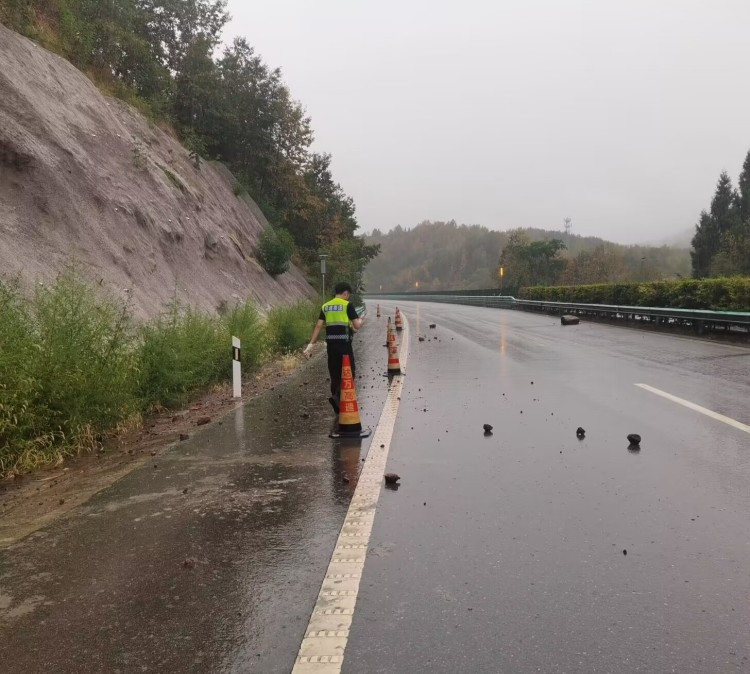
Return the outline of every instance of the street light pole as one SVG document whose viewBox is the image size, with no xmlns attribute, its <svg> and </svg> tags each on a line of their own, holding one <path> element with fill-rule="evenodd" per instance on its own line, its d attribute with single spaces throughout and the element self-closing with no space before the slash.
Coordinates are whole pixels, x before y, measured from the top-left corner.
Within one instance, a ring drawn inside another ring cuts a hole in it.
<svg viewBox="0 0 750 674">
<path fill-rule="evenodd" d="M 326 260 L 328 256 L 325 254 L 319 254 L 321 270 L 322 280 L 322 294 L 325 301 L 325 297 L 326 299 L 325 288 L 326 264 Z"/>
</svg>

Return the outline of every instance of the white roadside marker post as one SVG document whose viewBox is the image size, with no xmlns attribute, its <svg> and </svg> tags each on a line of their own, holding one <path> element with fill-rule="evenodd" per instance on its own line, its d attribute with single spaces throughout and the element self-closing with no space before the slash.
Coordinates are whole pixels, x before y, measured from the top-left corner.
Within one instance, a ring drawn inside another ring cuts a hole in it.
<svg viewBox="0 0 750 674">
<path fill-rule="evenodd" d="M 241 398 L 241 366 L 240 343 L 240 339 L 236 337 L 232 337 L 233 376 L 233 398 Z"/>
</svg>

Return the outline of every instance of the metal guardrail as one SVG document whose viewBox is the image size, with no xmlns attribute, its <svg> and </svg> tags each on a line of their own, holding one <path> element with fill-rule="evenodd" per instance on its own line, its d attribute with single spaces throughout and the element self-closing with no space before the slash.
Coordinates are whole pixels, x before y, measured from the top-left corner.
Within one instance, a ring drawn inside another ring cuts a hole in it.
<svg viewBox="0 0 750 674">
<path fill-rule="evenodd" d="M 708 310 L 573 303 L 515 299 L 515 297 L 502 295 L 477 295 L 395 293 L 366 295 L 369 300 L 379 299 L 401 301 L 424 301 L 543 312 L 551 314 L 561 315 L 565 313 L 597 319 L 620 321 L 632 324 L 681 327 L 690 328 L 700 334 L 710 331 L 736 332 L 750 334 L 750 312 L 729 312 Z"/>
<path fill-rule="evenodd" d="M 500 308 L 514 308 L 513 304 L 518 301 L 512 296 L 496 295 L 472 295 L 442 294 L 427 294 L 409 293 L 399 294 L 381 294 L 365 295 L 366 299 L 385 299 L 397 301 L 423 301 L 449 303 Z"/>
</svg>

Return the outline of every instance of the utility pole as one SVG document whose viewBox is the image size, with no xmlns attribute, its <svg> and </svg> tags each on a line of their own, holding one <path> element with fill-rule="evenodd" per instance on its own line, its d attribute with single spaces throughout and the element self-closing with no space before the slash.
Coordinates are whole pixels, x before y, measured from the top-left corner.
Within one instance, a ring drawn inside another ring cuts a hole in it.
<svg viewBox="0 0 750 674">
<path fill-rule="evenodd" d="M 328 256 L 325 254 L 319 254 L 321 270 L 322 280 L 322 295 L 325 301 L 326 296 L 325 291 L 326 262 Z"/>
</svg>

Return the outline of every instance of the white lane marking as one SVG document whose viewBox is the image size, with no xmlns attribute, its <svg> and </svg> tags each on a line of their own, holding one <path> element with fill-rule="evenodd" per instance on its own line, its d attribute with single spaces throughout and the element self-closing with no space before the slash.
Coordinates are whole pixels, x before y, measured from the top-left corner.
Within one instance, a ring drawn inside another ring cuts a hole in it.
<svg viewBox="0 0 750 674">
<path fill-rule="evenodd" d="M 683 399 L 645 384 L 639 383 L 634 385 L 665 398 L 671 401 L 681 405 L 738 429 L 750 433 L 750 426 L 686 400 Z"/>
<path fill-rule="evenodd" d="M 344 521 L 291 674 L 340 674 L 353 616 L 371 533 L 403 387 L 403 375 L 394 378 L 389 389 L 383 411 L 372 439 L 367 457 Z M 400 348 L 400 364 L 405 369 L 408 356 L 409 323 L 404 317 L 404 328 Z"/>
</svg>

